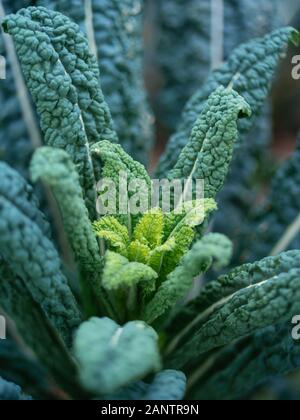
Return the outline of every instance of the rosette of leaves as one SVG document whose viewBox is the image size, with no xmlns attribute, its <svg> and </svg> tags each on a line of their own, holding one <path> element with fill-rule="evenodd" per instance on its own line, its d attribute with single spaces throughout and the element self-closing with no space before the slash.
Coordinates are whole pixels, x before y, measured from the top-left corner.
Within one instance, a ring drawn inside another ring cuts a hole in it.
<svg viewBox="0 0 300 420">
<path fill-rule="evenodd" d="M 30 164 L 31 182 L 43 181 L 50 188 L 59 208 L 77 269 L 72 278 L 64 267 L 49 233 L 49 225 L 40 211 L 31 186 L 15 171 L 4 163 L 0 164 L 1 181 L 0 198 L 0 310 L 15 323 L 13 330 L 21 349 L 31 349 L 38 364 L 44 367 L 38 372 L 59 399 L 179 399 L 188 396 L 217 398 L 211 390 L 218 389 L 215 383 L 223 390 L 222 398 L 237 398 L 251 390 L 266 377 L 287 372 L 298 367 L 297 346 L 284 335 L 291 317 L 300 311 L 299 302 L 300 295 L 299 251 L 292 251 L 237 268 L 201 289 L 199 296 L 188 303 L 186 298 L 196 279 L 214 265 L 224 267 L 229 263 L 232 251 L 231 241 L 223 235 L 205 232 L 208 216 L 215 207 L 215 199 L 227 177 L 240 124 L 251 126 L 251 104 L 254 112 L 269 90 L 268 78 L 262 77 L 259 95 L 248 72 L 244 72 L 243 86 L 238 93 L 230 83 L 225 87 L 219 82 L 215 88 L 208 87 L 209 93 L 202 106 L 193 108 L 192 126 L 185 147 L 179 150 L 179 158 L 168 172 L 168 179 L 193 180 L 201 176 L 205 182 L 203 205 L 205 212 L 198 230 L 199 213 L 188 209 L 181 214 L 164 214 L 156 209 L 124 219 L 118 216 L 100 217 L 96 211 L 97 192 L 94 181 L 99 177 L 111 177 L 114 182 L 119 171 L 125 171 L 128 180 L 143 179 L 148 186 L 152 182 L 145 168 L 130 156 L 118 145 L 109 110 L 98 84 L 98 66 L 78 26 L 59 13 L 39 7 L 24 9 L 14 15 L 7 16 L 1 24 L 13 38 L 25 78 L 40 117 L 46 147 L 38 148 Z M 275 69 L 281 49 L 297 35 L 292 28 L 283 28 L 254 43 L 259 55 L 269 54 L 264 74 Z M 5 398 L 17 398 L 27 395 L 43 398 L 43 394 L 36 389 L 31 393 L 20 369 L 8 364 L 1 376 L 1 391 Z M 236 343 L 243 349 L 242 360 L 250 361 L 255 373 L 249 381 L 249 370 L 245 369 L 238 379 L 246 378 L 242 391 L 238 381 L 233 386 L 227 371 L 237 371 L 241 360 L 231 353 Z M 260 334 L 279 324 L 277 344 L 270 339 L 263 342 L 265 355 L 273 355 L 273 365 L 265 363 L 265 358 L 255 357 Z M 226 68 L 226 78 L 233 81 L 237 54 L 241 59 L 249 47 L 243 46 Z M 253 60 L 253 68 L 259 72 L 259 65 Z"/>
</svg>

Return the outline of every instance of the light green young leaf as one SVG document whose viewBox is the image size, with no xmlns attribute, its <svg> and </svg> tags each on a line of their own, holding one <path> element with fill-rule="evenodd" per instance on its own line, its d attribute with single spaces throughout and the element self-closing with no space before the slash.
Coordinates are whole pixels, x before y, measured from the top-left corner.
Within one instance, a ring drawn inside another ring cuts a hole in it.
<svg viewBox="0 0 300 420">
<path fill-rule="evenodd" d="M 161 266 L 160 275 L 162 279 L 165 279 L 168 274 L 173 271 L 180 262 L 185 253 L 188 251 L 195 237 L 195 233 L 194 229 L 189 226 L 183 225 L 178 231 L 176 228 L 170 239 L 171 241 L 172 237 L 175 241 L 175 247 L 169 252 L 164 255 L 163 261 Z"/>
<path fill-rule="evenodd" d="M 190 202 L 185 203 L 184 206 L 183 211 L 177 214 L 174 211 L 169 214 L 164 214 L 164 237 L 167 238 L 171 236 L 173 232 L 180 229 L 183 226 L 197 227 L 203 223 L 210 213 L 217 209 L 217 204 L 214 199 L 209 199 L 197 200 Z"/>
<path fill-rule="evenodd" d="M 113 181 L 117 196 L 122 198 L 122 209 L 119 204 L 119 199 L 116 200 L 116 211 L 119 215 L 117 218 L 124 224 L 128 224 L 130 236 L 134 222 L 138 220 L 140 215 L 150 208 L 151 180 L 146 170 L 143 165 L 135 161 L 124 151 L 120 145 L 113 144 L 108 141 L 101 141 L 91 147 L 91 152 L 94 164 L 97 182 L 103 179 Z M 130 200 L 135 198 L 137 194 L 140 205 L 138 207 L 141 211 L 136 215 L 129 217 L 128 213 L 132 214 L 129 208 Z M 103 192 L 100 188 L 100 196 L 105 202 Z M 136 185 L 137 181 L 139 185 Z"/>
<path fill-rule="evenodd" d="M 270 89 L 272 81 L 280 60 L 287 49 L 290 42 L 298 44 L 299 40 L 299 34 L 294 28 L 287 27 L 278 29 L 271 33 L 261 38 L 255 39 L 238 47 L 221 67 L 214 71 L 203 86 L 193 95 L 186 105 L 178 131 L 172 137 L 168 144 L 167 149 L 160 162 L 157 175 L 160 179 L 165 178 L 168 174 L 175 166 L 180 154 L 189 141 L 193 127 L 203 110 L 206 102 L 209 97 L 220 85 L 226 88 L 230 86 L 243 97 L 250 106 L 252 111 L 252 118 L 239 121 L 239 132 L 242 137 L 252 128 Z"/>
<path fill-rule="evenodd" d="M 43 232 L 40 227 L 41 220 L 37 209 L 31 208 L 33 202 L 27 201 L 26 191 L 17 198 L 11 196 L 10 188 L 14 188 L 8 183 L 6 191 L 2 188 L 0 196 L 0 254 L 13 271 L 16 276 L 20 276 L 26 284 L 34 299 L 40 303 L 45 313 L 67 343 L 70 343 L 70 338 L 74 329 L 80 323 L 81 315 L 76 302 L 65 277 L 61 271 L 61 263 L 57 252 L 53 244 Z M 4 163 L 0 163 L 0 178 L 6 177 L 7 167 Z M 20 177 L 16 172 L 16 186 Z M 14 184 L 14 177 L 11 177 L 12 185 Z M 13 175 L 12 169 L 8 172 Z"/>
<path fill-rule="evenodd" d="M 129 244 L 129 238 L 128 229 L 118 221 L 115 217 L 111 216 L 102 217 L 102 218 L 93 224 L 94 230 L 99 238 L 103 239 L 108 242 L 109 246 L 116 249 L 120 253 L 125 256 L 127 255 L 127 248 Z"/>
<path fill-rule="evenodd" d="M 149 247 L 143 243 L 142 243 L 137 240 L 131 242 L 128 248 L 127 252 L 129 261 L 142 263 L 144 264 L 148 264 L 150 256 L 151 251 Z"/>
<path fill-rule="evenodd" d="M 249 106 L 243 98 L 230 88 L 225 89 L 221 86 L 211 94 L 192 130 L 190 140 L 181 153 L 176 164 L 169 174 L 169 179 L 185 179 L 189 181 L 199 179 L 204 180 L 204 192 L 205 198 L 214 198 L 223 185 L 228 172 L 233 153 L 234 145 L 238 135 L 237 122 L 239 118 L 251 115 L 251 110 Z"/>
<path fill-rule="evenodd" d="M 148 263 L 155 271 L 159 273 L 162 266 L 163 260 L 166 254 L 176 250 L 176 244 L 175 237 L 172 237 L 165 242 L 165 243 L 160 246 L 159 246 L 150 252 L 149 257 Z"/>
<path fill-rule="evenodd" d="M 238 339 L 251 334 L 260 329 L 277 323 L 291 320 L 295 314 L 300 313 L 300 269 L 290 269 L 288 272 L 272 277 L 267 276 L 262 282 L 254 284 L 242 289 L 213 305 L 199 316 L 192 335 L 190 339 L 182 345 L 170 357 L 168 365 L 182 367 L 188 364 L 201 354 L 208 352 L 214 349 L 228 344 Z"/>
<path fill-rule="evenodd" d="M 121 327 L 113 321 L 107 318 L 93 318 L 80 326 L 75 339 L 74 348 L 74 352 L 79 364 L 79 373 L 81 382 L 87 390 L 93 392 L 97 395 L 109 394 L 126 385 L 131 382 L 141 379 L 148 374 L 160 368 L 160 357 L 157 343 L 158 337 L 156 333 L 153 329 L 142 322 L 138 321 L 130 322 Z"/>
<path fill-rule="evenodd" d="M 105 264 L 102 281 L 103 286 L 108 290 L 116 290 L 120 288 L 129 288 L 143 282 L 146 287 L 152 290 L 155 288 L 155 281 L 159 275 L 150 267 L 144 264 L 136 262 L 129 262 L 128 259 L 119 254 L 107 251 L 105 257 Z"/>
<path fill-rule="evenodd" d="M 160 209 L 153 209 L 144 214 L 135 228 L 133 238 L 146 245 L 151 249 L 154 249 L 162 243 L 163 230 L 164 224 L 164 215 Z"/>
<path fill-rule="evenodd" d="M 87 204 L 91 217 L 95 217 L 95 199 L 93 166 L 89 152 L 89 144 L 94 144 L 99 138 L 113 141 L 117 141 L 117 137 L 112 127 L 111 117 L 99 84 L 99 72 L 96 60 L 90 52 L 87 40 L 77 25 L 65 16 L 41 7 L 31 7 L 20 10 L 17 14 L 7 16 L 2 23 L 4 30 L 12 35 L 27 85 L 29 89 L 41 120 L 41 125 L 45 141 L 47 145 L 61 148 L 68 152 L 77 168 Z"/>
<path fill-rule="evenodd" d="M 194 278 L 209 269 L 214 261 L 220 267 L 224 267 L 229 263 L 232 253 L 232 244 L 227 238 L 219 234 L 209 234 L 196 243 L 188 253 L 184 257 L 181 264 L 167 277 L 166 281 L 162 283 L 154 297 L 149 303 L 145 310 L 144 319 L 150 324 L 176 304 L 178 300 L 184 297 L 192 287 Z"/>
<path fill-rule="evenodd" d="M 139 179 L 145 181 L 147 186 L 151 187 L 151 180 L 144 166 L 130 157 L 123 149 L 120 145 L 114 144 L 105 140 L 97 143 L 91 147 L 91 152 L 97 176 L 97 180 L 104 178 L 112 179 L 116 185 L 119 185 L 119 175 L 121 171 L 125 172 L 127 174 L 129 182 L 135 179 Z"/>
<path fill-rule="evenodd" d="M 119 172 L 124 171 L 128 176 L 128 182 L 137 178 L 145 181 L 147 185 L 151 186 L 151 180 L 144 166 L 138 162 L 134 161 L 123 149 L 120 145 L 114 144 L 105 140 L 94 144 L 91 148 L 92 157 L 96 162 L 100 162 L 101 173 L 99 175 L 105 178 L 109 178 L 113 180 L 118 184 L 119 180 Z"/>
</svg>

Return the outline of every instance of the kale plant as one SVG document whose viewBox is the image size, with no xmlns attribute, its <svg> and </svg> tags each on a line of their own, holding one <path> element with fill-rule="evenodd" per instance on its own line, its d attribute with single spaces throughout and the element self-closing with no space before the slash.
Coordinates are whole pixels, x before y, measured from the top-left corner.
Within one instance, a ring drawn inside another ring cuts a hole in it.
<svg viewBox="0 0 300 420">
<path fill-rule="evenodd" d="M 299 43 L 299 33 L 291 27 L 282 27 L 228 51 L 228 60 L 214 70 L 186 104 L 179 124 L 157 169 L 157 174 L 169 181 L 204 180 L 203 198 L 190 200 L 180 213 L 176 213 L 175 194 L 171 194 L 172 209 L 163 212 L 163 198 L 158 195 L 158 204 L 143 211 L 143 203 L 149 205 L 152 180 L 144 164 L 151 148 L 151 119 L 142 85 L 141 46 L 141 3 L 137 0 L 107 1 L 101 3 L 70 1 L 31 2 L 37 4 L 4 16 L 6 2 L 0 2 L 4 42 L 15 83 L 25 89 L 26 96 L 8 98 L 5 90 L 10 81 L 1 81 L 1 96 L 7 113 L 9 99 L 18 106 L 2 120 L 1 137 L 10 136 L 10 117 L 19 120 L 21 130 L 12 134 L 19 139 L 34 136 L 39 139 L 29 165 L 27 180 L 4 160 L 0 162 L 0 309 L 9 321 L 9 340 L 0 343 L 0 399 L 118 399 L 123 400 L 238 399 L 246 397 L 259 385 L 271 378 L 286 374 L 300 368 L 300 346 L 291 336 L 292 318 L 300 313 L 300 250 L 281 213 L 282 207 L 290 211 L 289 219 L 299 212 L 296 199 L 291 199 L 297 183 L 297 154 L 279 173 L 277 182 L 286 183 L 279 204 L 271 195 L 268 206 L 253 216 L 252 228 L 265 222 L 271 227 L 264 247 L 261 240 L 259 249 L 248 243 L 247 252 L 259 254 L 259 258 L 249 258 L 246 264 L 229 269 L 225 274 L 201 286 L 199 294 L 191 293 L 196 279 L 202 278 L 213 267 L 226 269 L 231 262 L 233 246 L 229 237 L 210 230 L 234 156 L 250 132 L 258 123 L 280 60 L 290 43 Z M 60 255 L 52 226 L 41 211 L 32 185 L 38 182 L 47 189 L 50 203 L 58 208 L 63 234 L 72 254 L 71 263 Z M 144 183 L 136 201 L 137 212 L 123 212 L 119 200 L 114 214 L 102 215 L 99 209 L 100 197 L 110 200 L 114 189 L 101 190 L 100 180 L 108 179 L 114 182 L 117 193 L 132 202 L 136 195 L 129 187 L 124 190 L 120 173 L 126 176 L 128 184 L 138 179 Z M 20 106 L 30 120 L 20 117 Z"/>
</svg>

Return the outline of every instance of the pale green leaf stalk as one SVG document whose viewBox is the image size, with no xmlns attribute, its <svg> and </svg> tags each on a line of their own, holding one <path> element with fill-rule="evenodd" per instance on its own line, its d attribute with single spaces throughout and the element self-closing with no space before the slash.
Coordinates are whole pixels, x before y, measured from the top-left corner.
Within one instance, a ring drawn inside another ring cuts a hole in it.
<svg viewBox="0 0 300 420">
<path fill-rule="evenodd" d="M 86 389 L 92 392 L 96 395 L 108 394 L 129 383 L 140 379 L 150 373 L 157 371 L 160 367 L 160 358 L 157 343 L 158 337 L 155 331 L 144 323 L 139 321 L 129 322 L 122 327 L 111 320 L 107 318 L 93 318 L 82 324 L 77 333 L 74 345 L 74 352 L 79 364 L 79 374 L 81 382 Z"/>
<path fill-rule="evenodd" d="M 144 400 L 149 401 L 154 400 L 182 400 L 184 397 L 186 389 L 186 385 L 187 379 L 184 373 L 176 370 L 164 370 L 154 375 L 153 382 L 149 383 L 141 381 L 135 382 L 127 386 L 122 388 L 116 392 L 107 396 L 104 396 L 103 400 Z"/>
<path fill-rule="evenodd" d="M 232 253 L 232 244 L 227 238 L 222 235 L 216 234 L 209 234 L 194 244 L 192 248 L 184 257 L 180 265 L 170 274 L 160 287 L 153 298 L 146 307 L 144 315 L 144 319 L 150 324 L 154 322 L 159 317 L 163 315 L 166 311 L 171 309 L 180 299 L 184 298 L 193 285 L 193 281 L 195 277 L 207 271 L 212 265 L 214 260 L 219 267 L 224 267 L 229 263 Z"/>
<path fill-rule="evenodd" d="M 300 251 L 295 250 L 283 253 L 275 257 L 268 257 L 254 263 L 237 267 L 226 274 L 219 277 L 217 280 L 209 282 L 201 291 L 198 297 L 188 303 L 183 311 L 178 311 L 178 316 L 173 319 L 173 323 L 177 324 L 180 318 L 184 318 L 185 328 L 177 334 L 168 347 L 168 351 L 171 352 L 182 343 L 197 330 L 198 322 L 203 319 L 203 313 L 209 311 L 223 302 L 227 301 L 236 293 L 242 290 L 246 290 L 254 285 L 263 283 L 267 278 L 274 278 L 283 273 L 288 273 L 290 269 L 298 269 L 300 266 Z"/>
<path fill-rule="evenodd" d="M 128 229 L 118 221 L 115 217 L 111 216 L 102 217 L 99 221 L 93 223 L 93 227 L 95 232 L 98 237 L 105 240 L 112 248 L 117 250 L 122 255 L 127 254 L 127 248 L 130 242 L 129 238 Z"/>
<path fill-rule="evenodd" d="M 286 252 L 274 257 L 268 257 L 254 263 L 241 266 L 232 270 L 227 274 L 220 276 L 218 280 L 208 283 L 197 298 L 189 304 L 189 308 L 195 316 L 204 311 L 221 300 L 226 298 L 240 290 L 262 282 L 269 277 L 275 277 L 282 273 L 286 273 L 292 268 L 296 269 L 300 267 L 300 251 L 296 250 Z"/>
</svg>

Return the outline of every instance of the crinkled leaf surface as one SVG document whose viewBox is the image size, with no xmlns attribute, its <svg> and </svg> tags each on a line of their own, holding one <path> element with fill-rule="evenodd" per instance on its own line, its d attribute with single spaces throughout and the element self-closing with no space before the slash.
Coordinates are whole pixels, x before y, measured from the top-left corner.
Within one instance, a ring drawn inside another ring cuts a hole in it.
<svg viewBox="0 0 300 420">
<path fill-rule="evenodd" d="M 101 84 L 105 98 L 109 106 L 119 138 L 120 145 L 134 158 L 144 164 L 149 163 L 149 154 L 153 141 L 153 118 L 147 102 L 146 93 L 143 78 L 143 0 L 106 0 L 96 1 L 74 0 L 39 0 L 38 4 L 62 13 L 74 20 L 87 35 L 90 48 L 97 58 L 101 75 Z"/>
<path fill-rule="evenodd" d="M 134 161 L 122 148 L 120 145 L 110 143 L 109 141 L 102 141 L 90 147 L 95 169 L 97 183 L 101 180 L 108 180 L 113 182 L 115 191 L 107 193 L 112 193 L 115 198 L 117 193 L 116 210 L 118 214 L 118 219 L 128 226 L 130 235 L 133 225 L 138 221 L 141 214 L 150 207 L 151 180 L 144 166 L 138 162 Z M 129 202 L 138 194 L 137 201 L 141 204 L 136 206 L 141 210 L 138 215 L 133 215 L 131 209 L 129 214 Z M 119 204 L 119 197 L 121 197 L 123 203 L 122 208 Z M 103 196 L 103 191 L 100 191 L 100 196 Z M 141 207 L 144 203 L 146 209 Z M 140 185 L 134 185 L 137 181 Z"/>
<path fill-rule="evenodd" d="M 202 370 L 203 374 L 199 376 L 191 388 L 189 395 L 191 399 L 212 400 L 235 400 L 247 397 L 252 390 L 272 378 L 287 374 L 300 368 L 300 343 L 292 339 L 291 332 L 291 325 L 288 321 L 286 324 L 282 324 L 271 326 L 259 331 L 254 335 L 239 341 L 233 345 L 220 350 L 219 352 L 212 356 L 214 360 L 209 369 Z"/>
<path fill-rule="evenodd" d="M 216 234 L 209 234 L 193 245 L 192 249 L 184 256 L 180 265 L 167 277 L 166 281 L 162 283 L 154 297 L 146 307 L 144 317 L 147 322 L 151 323 L 169 309 L 173 307 L 178 301 L 186 295 L 191 288 L 195 277 L 204 272 L 212 265 L 214 261 L 221 267 L 228 264 L 232 254 L 232 244 L 227 238 L 222 235 Z"/>
<path fill-rule="evenodd" d="M 198 356 L 204 353 L 227 344 L 237 339 L 253 333 L 260 329 L 285 320 L 290 320 L 295 314 L 299 313 L 299 296 L 300 269 L 291 269 L 287 272 L 276 276 L 266 276 L 264 280 L 260 282 L 238 291 L 227 298 L 213 305 L 200 315 L 197 320 L 195 331 L 190 339 L 177 350 L 170 359 L 170 366 L 178 366 L 182 367 L 192 361 Z"/>
<path fill-rule="evenodd" d="M 87 203 L 91 216 L 95 218 L 95 199 L 93 165 L 89 153 L 89 144 L 95 143 L 101 138 L 106 138 L 112 141 L 117 141 L 116 135 L 112 128 L 112 124 L 109 111 L 102 94 L 99 82 L 99 72 L 96 60 L 89 51 L 88 43 L 85 37 L 80 31 L 78 26 L 66 17 L 60 14 L 41 7 L 23 9 L 16 14 L 7 16 L 2 23 L 4 30 L 12 35 L 27 85 L 37 108 L 45 141 L 47 145 L 61 148 L 67 151 L 76 165 Z"/>
<path fill-rule="evenodd" d="M 155 281 L 159 275 L 150 267 L 144 264 L 137 262 L 131 262 L 126 258 L 119 254 L 107 251 L 105 258 L 105 265 L 103 273 L 102 284 L 106 289 L 111 290 L 129 288 L 143 282 L 143 285 L 148 288 L 153 291 L 155 287 Z M 144 284 L 145 282 L 148 286 Z"/>
<path fill-rule="evenodd" d="M 47 185 L 51 187 L 61 211 L 65 229 L 68 235 L 76 260 L 83 268 L 83 270 L 93 270 L 97 271 L 101 265 L 100 250 L 90 221 L 89 216 L 83 197 L 82 189 L 79 182 L 79 178 L 72 160 L 66 152 L 62 150 L 48 147 L 43 147 L 36 151 L 31 163 L 31 176 L 34 182 L 40 179 L 44 181 Z"/>
<path fill-rule="evenodd" d="M 127 252 L 126 250 L 129 244 L 129 238 L 128 229 L 118 221 L 115 217 L 111 216 L 102 217 L 102 218 L 93 224 L 94 230 L 97 236 L 104 240 L 113 248 L 117 250 L 121 255 Z"/>
<path fill-rule="evenodd" d="M 0 254 L 16 275 L 22 278 L 35 300 L 40 303 L 46 314 L 65 340 L 69 342 L 73 331 L 80 322 L 81 316 L 76 302 L 65 277 L 61 271 L 61 263 L 57 252 L 53 244 L 40 228 L 41 218 L 37 209 L 30 210 L 30 202 L 28 202 L 28 190 L 25 189 L 23 195 L 20 189 L 18 198 L 12 197 L 9 191 L 12 185 L 6 184 L 7 190 L 2 189 L 0 197 Z M 0 163 L 0 170 L 4 177 L 7 172 L 13 174 L 4 163 Z M 16 178 L 16 186 L 19 182 L 19 176 L 16 172 L 15 177 L 11 177 L 12 184 Z"/>
<path fill-rule="evenodd" d="M 239 117 L 251 116 L 251 112 L 250 108 L 243 98 L 230 88 L 219 87 L 216 91 L 211 94 L 206 103 L 200 116 L 194 126 L 191 135 L 190 141 L 182 151 L 174 168 L 169 174 L 169 178 L 174 179 L 185 179 L 189 181 L 199 179 L 204 180 L 204 192 L 205 198 L 214 198 L 223 185 L 227 175 L 230 162 L 232 158 L 234 144 L 238 135 L 237 122 Z"/>
</svg>

